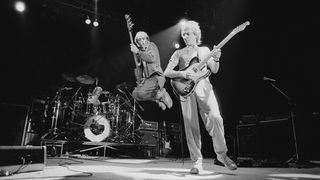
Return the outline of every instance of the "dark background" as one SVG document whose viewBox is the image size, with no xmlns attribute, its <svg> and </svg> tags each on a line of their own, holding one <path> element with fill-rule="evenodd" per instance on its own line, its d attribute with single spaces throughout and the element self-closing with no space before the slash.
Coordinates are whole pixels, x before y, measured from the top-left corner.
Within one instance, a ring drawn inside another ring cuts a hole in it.
<svg viewBox="0 0 320 180">
<path fill-rule="evenodd" d="M 222 49 L 221 65 L 219 73 L 210 77 L 218 99 L 228 134 L 235 135 L 235 127 L 243 115 L 250 114 L 262 114 L 266 116 L 271 115 L 286 114 L 290 111 L 287 99 L 267 82 L 262 80 L 263 76 L 278 80 L 275 84 L 295 103 L 294 109 L 298 140 L 301 150 L 313 158 L 319 158 L 315 145 L 319 138 L 319 107 L 320 97 L 318 61 L 319 43 L 319 11 L 314 1 L 293 1 L 205 0 L 177 0 L 173 1 L 163 0 L 159 1 L 147 0 L 115 0 L 98 1 L 98 15 L 94 13 L 94 1 L 84 0 L 47 0 L 33 0 L 27 1 L 27 10 L 24 14 L 20 14 L 13 9 L 13 1 L 1 1 L 1 69 L 0 73 L 1 81 L 0 101 L 7 103 L 30 105 L 33 97 L 41 98 L 53 97 L 58 88 L 64 85 L 76 86 L 65 81 L 61 75 L 65 73 L 76 75 L 85 74 L 99 78 L 99 86 L 117 95 L 115 86 L 123 82 L 129 82 L 134 83 L 133 69 L 135 65 L 129 47 L 129 38 L 124 14 L 129 13 L 134 23 L 133 32 L 142 30 L 147 32 L 159 47 L 163 70 L 175 48 L 166 45 L 173 39 L 167 39 L 159 33 L 177 24 L 180 19 L 184 17 L 199 22 L 202 29 L 202 36 L 203 44 L 210 47 L 217 44 L 237 26 L 246 21 L 251 23 L 246 29 L 235 36 Z M 164 121 L 180 123 L 179 105 L 167 80 L 166 86 L 175 103 L 172 109 L 163 112 L 153 103 L 145 102 L 141 103 L 145 110 L 140 112 L 145 120 L 162 122 Z M 203 150 L 205 156 L 212 156 L 212 144 L 207 134 L 203 131 L 204 146 Z M 92 20 L 95 15 L 101 24 L 97 28 L 83 23 L 88 15 Z M 270 133 L 282 133 L 274 132 L 270 128 Z"/>
</svg>

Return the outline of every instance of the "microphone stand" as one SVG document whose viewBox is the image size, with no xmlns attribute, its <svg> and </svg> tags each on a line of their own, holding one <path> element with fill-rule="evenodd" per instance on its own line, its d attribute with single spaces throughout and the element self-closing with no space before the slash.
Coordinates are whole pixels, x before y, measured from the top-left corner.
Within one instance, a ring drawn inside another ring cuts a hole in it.
<svg viewBox="0 0 320 180">
<path fill-rule="evenodd" d="M 299 153 L 297 140 L 296 135 L 296 128 L 294 119 L 294 115 L 293 110 L 294 104 L 289 96 L 284 93 L 281 89 L 276 86 L 273 82 L 269 81 L 268 81 L 270 85 L 274 88 L 281 94 L 285 97 L 288 102 L 289 106 L 290 106 L 290 110 L 289 117 L 291 121 L 293 136 L 295 150 L 295 154 L 288 160 L 286 162 L 287 165 L 291 165 L 289 164 L 292 163 L 292 160 L 294 164 L 293 167 L 299 167 L 299 166 L 301 163 L 301 161 Z"/>
</svg>

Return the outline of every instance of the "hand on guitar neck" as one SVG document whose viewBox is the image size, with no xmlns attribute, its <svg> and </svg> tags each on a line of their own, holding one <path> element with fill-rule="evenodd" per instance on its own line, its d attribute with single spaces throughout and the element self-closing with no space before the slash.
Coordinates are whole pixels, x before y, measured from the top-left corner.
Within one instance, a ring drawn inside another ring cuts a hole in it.
<svg viewBox="0 0 320 180">
<path fill-rule="evenodd" d="M 125 16 L 125 18 L 127 23 L 127 27 L 129 35 L 130 41 L 130 46 L 134 59 L 134 60 L 136 67 L 134 70 L 134 74 L 136 78 L 137 85 L 142 84 L 144 81 L 144 73 L 142 68 L 141 67 L 141 61 L 140 63 L 137 57 L 137 54 L 139 50 L 135 45 L 134 42 L 132 32 L 132 28 L 134 24 L 132 23 L 131 18 L 127 13 Z"/>
</svg>

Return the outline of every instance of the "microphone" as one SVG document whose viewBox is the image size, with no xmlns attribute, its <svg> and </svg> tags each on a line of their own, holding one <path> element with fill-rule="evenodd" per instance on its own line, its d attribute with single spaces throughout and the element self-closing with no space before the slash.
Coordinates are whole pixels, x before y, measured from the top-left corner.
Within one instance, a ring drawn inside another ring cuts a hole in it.
<svg viewBox="0 0 320 180">
<path fill-rule="evenodd" d="M 263 80 L 266 81 L 276 82 L 276 80 L 271 78 L 265 77 L 263 77 Z"/>
</svg>

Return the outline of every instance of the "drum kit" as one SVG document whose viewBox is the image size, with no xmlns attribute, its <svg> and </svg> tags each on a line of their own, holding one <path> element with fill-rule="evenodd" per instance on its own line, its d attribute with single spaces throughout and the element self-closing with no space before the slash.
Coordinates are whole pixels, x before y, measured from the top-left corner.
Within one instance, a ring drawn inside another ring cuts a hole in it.
<svg viewBox="0 0 320 180">
<path fill-rule="evenodd" d="M 98 86 L 98 79 L 87 75 L 72 76 L 67 74 L 62 74 L 62 78 L 73 85 L 73 87 L 65 87 L 66 83 L 56 91 L 55 96 L 45 103 L 46 108 L 46 121 L 50 122 L 48 126 L 48 131 L 42 135 L 41 139 L 48 139 L 78 141 L 83 141 L 88 140 L 94 142 L 103 142 L 101 141 L 117 142 L 134 143 L 140 140 L 140 136 L 136 132 L 142 120 L 137 112 L 136 107 L 138 105 L 132 97 L 129 97 L 123 92 L 131 86 L 128 84 L 121 84 L 121 88 L 117 86 L 117 90 L 121 92 L 121 94 L 114 94 Z"/>
</svg>

